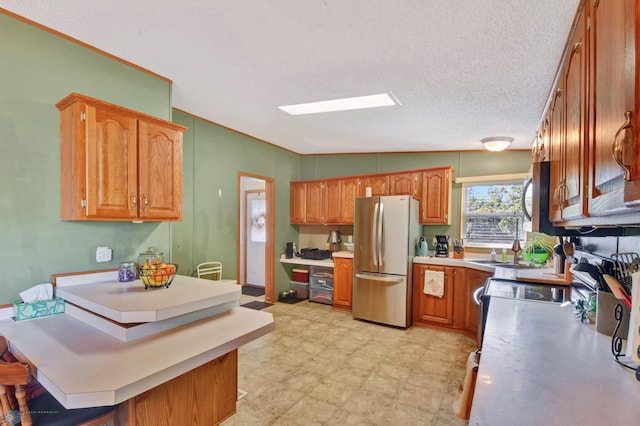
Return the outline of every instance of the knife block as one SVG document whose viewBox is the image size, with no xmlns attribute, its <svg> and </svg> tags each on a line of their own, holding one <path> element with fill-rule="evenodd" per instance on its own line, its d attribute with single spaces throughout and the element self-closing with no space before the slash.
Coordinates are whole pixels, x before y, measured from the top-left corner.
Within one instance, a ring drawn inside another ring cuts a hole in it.
<svg viewBox="0 0 640 426">
<path fill-rule="evenodd" d="M 456 259 L 463 259 L 464 257 L 464 248 L 463 248 L 459 251 L 454 250 L 453 253 L 453 258 Z"/>
</svg>

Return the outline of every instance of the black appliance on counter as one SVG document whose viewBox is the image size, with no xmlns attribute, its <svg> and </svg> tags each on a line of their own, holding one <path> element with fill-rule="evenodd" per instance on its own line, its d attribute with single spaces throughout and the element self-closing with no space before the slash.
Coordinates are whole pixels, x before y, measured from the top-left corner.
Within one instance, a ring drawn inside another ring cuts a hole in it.
<svg viewBox="0 0 640 426">
<path fill-rule="evenodd" d="M 448 236 L 436 235 L 435 254 L 436 257 L 449 257 L 449 240 Z"/>
<path fill-rule="evenodd" d="M 313 260 L 323 260 L 331 258 L 331 252 L 328 250 L 321 250 L 317 248 L 302 248 L 300 252 L 300 258 L 304 259 Z"/>
</svg>

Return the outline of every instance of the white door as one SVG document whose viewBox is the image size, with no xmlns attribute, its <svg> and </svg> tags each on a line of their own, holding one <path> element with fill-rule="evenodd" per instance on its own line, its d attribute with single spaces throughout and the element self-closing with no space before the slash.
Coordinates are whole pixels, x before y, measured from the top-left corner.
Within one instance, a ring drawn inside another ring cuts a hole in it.
<svg viewBox="0 0 640 426">
<path fill-rule="evenodd" d="M 265 192 L 263 191 L 246 191 L 246 225 L 245 229 L 246 247 L 246 284 L 265 287 L 265 254 L 266 232 L 266 209 Z"/>
</svg>

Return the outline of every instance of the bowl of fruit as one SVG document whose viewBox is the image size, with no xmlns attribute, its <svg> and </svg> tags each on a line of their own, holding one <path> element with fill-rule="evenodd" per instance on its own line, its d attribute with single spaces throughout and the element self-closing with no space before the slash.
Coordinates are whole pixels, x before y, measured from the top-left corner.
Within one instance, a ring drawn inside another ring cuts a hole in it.
<svg viewBox="0 0 640 426">
<path fill-rule="evenodd" d="M 168 288 L 172 282 L 177 272 L 178 266 L 177 264 L 165 263 L 160 260 L 146 260 L 143 264 L 139 266 L 139 277 L 146 289 L 150 287 L 155 288 L 164 287 Z"/>
</svg>

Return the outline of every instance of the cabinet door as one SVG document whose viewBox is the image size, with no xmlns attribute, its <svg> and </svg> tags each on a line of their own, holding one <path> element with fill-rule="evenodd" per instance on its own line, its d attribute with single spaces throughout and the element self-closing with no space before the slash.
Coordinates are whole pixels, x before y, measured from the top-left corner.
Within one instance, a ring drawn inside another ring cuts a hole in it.
<svg viewBox="0 0 640 426">
<path fill-rule="evenodd" d="M 138 142 L 139 216 L 144 219 L 177 220 L 182 220 L 182 166 L 183 162 L 182 137 L 182 132 L 153 121 L 138 120 Z"/>
<path fill-rule="evenodd" d="M 414 264 L 413 279 L 413 319 L 415 322 L 428 323 L 433 323 L 441 325 L 453 325 L 453 303 L 454 299 L 453 272 L 453 268 L 438 266 L 419 264 Z M 442 298 L 423 293 L 424 286 L 425 272 L 429 270 L 444 273 L 444 294 Z"/>
<path fill-rule="evenodd" d="M 475 290 L 485 285 L 485 281 L 493 275 L 490 273 L 469 268 L 465 268 L 464 279 L 464 294 L 463 325 L 465 330 L 474 336 L 477 334 L 478 326 L 478 307 L 473 300 L 473 294 Z"/>
<path fill-rule="evenodd" d="M 586 119 L 587 113 L 587 48 L 585 40 L 585 26 L 586 18 L 583 12 L 578 20 L 575 32 L 569 44 L 570 48 L 565 67 L 565 109 L 566 113 L 565 124 L 564 175 L 564 182 L 560 194 L 563 204 L 562 219 L 567 220 L 577 219 L 585 217 L 583 198 L 585 194 L 584 189 L 584 170 L 587 133 Z"/>
<path fill-rule="evenodd" d="M 83 146 L 86 150 L 86 193 L 84 197 L 86 206 L 86 217 L 94 219 L 113 219 L 134 218 L 138 215 L 137 208 L 138 186 L 136 140 L 136 119 L 129 114 L 115 109 L 87 104 L 83 104 L 86 109 L 86 136 L 78 132 L 79 139 L 76 143 Z M 80 168 L 85 164 L 78 164 Z"/>
<path fill-rule="evenodd" d="M 341 197 L 341 181 L 338 179 L 333 179 L 325 181 L 326 201 L 325 223 L 330 224 L 336 224 L 341 223 L 342 198 Z"/>
<path fill-rule="evenodd" d="M 451 217 L 450 213 L 451 207 L 451 193 L 453 169 L 449 168 L 440 168 L 438 169 L 426 170 L 422 172 L 422 187 L 420 199 L 420 224 L 451 224 Z"/>
<path fill-rule="evenodd" d="M 352 294 L 353 272 L 353 260 L 349 258 L 334 258 L 334 293 L 333 298 L 334 306 L 351 310 L 352 306 Z"/>
<path fill-rule="evenodd" d="M 306 211 L 305 207 L 306 201 L 306 184 L 303 182 L 290 182 L 290 223 L 295 224 L 301 224 L 305 223 L 306 217 Z"/>
<path fill-rule="evenodd" d="M 550 189 L 549 194 L 550 198 L 549 219 L 553 222 L 558 222 L 562 220 L 562 202 L 560 197 L 560 193 L 564 184 L 563 178 L 564 174 L 563 161 L 564 155 L 563 151 L 564 147 L 564 97 L 563 84 L 561 81 L 556 89 L 550 107 L 550 125 L 549 130 L 550 152 Z"/>
<path fill-rule="evenodd" d="M 413 173 L 393 174 L 389 176 L 389 187 L 390 185 L 389 195 L 409 195 L 419 200 L 421 189 L 421 177 L 420 172 L 411 172 Z"/>
<path fill-rule="evenodd" d="M 359 197 L 358 190 L 358 178 L 345 178 L 340 180 L 341 212 L 341 223 L 346 224 L 353 224 L 355 215 L 355 198 Z"/>
<path fill-rule="evenodd" d="M 374 175 L 372 176 L 368 176 L 361 178 L 359 184 L 360 188 L 361 196 L 365 195 L 367 186 L 372 188 L 372 196 L 384 196 L 389 195 L 389 175 Z"/>
<path fill-rule="evenodd" d="M 625 208 L 624 179 L 624 172 L 613 159 L 612 148 L 614 138 L 618 133 L 618 143 L 623 147 L 622 158 L 624 164 L 631 165 L 634 161 L 634 139 L 637 140 L 638 126 L 625 130 L 621 129 L 625 123 L 625 112 L 634 110 L 634 80 L 636 74 L 640 75 L 633 65 L 636 61 L 634 54 L 634 0 L 600 0 L 594 4 L 591 13 L 591 76 L 592 105 L 590 125 L 591 129 L 591 149 L 589 161 L 590 175 L 590 184 L 588 198 L 588 209 L 591 215 L 599 215 L 624 212 Z M 638 182 L 638 168 L 636 163 L 634 179 Z M 632 120 L 637 119 L 637 109 Z M 639 154 L 635 152 L 636 162 Z M 635 91 L 639 90 L 640 86 L 636 86 Z"/>
<path fill-rule="evenodd" d="M 326 199 L 326 186 L 324 182 L 320 181 L 315 181 L 311 182 L 307 182 L 306 189 L 306 223 L 321 224 L 325 223 Z"/>
</svg>

